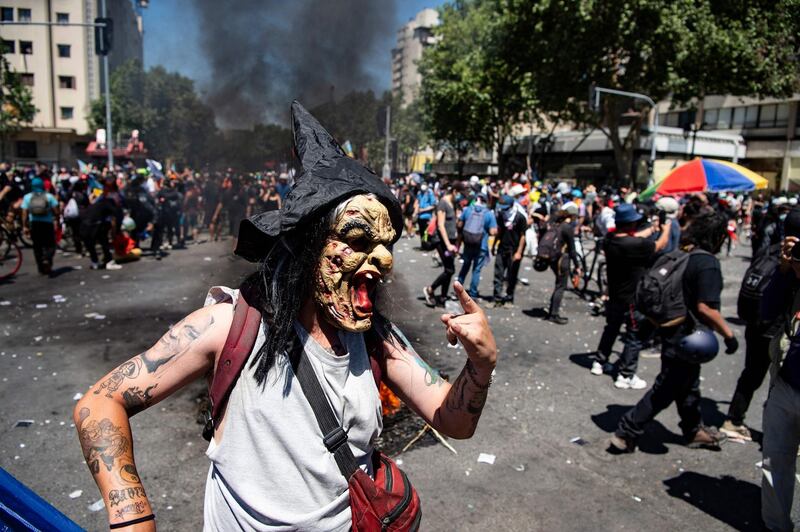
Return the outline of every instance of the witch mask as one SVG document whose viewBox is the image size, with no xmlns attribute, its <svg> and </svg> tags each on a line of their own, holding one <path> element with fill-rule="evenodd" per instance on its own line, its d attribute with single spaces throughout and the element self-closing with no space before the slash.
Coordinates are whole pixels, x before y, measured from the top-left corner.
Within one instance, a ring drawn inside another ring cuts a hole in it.
<svg viewBox="0 0 800 532">
<path fill-rule="evenodd" d="M 353 197 L 346 202 L 334 221 L 332 231 L 321 256 L 316 278 L 314 298 L 325 319 L 338 328 L 353 332 L 364 332 L 371 327 L 376 286 L 392 268 L 393 258 L 388 248 L 394 240 L 396 234 L 387 209 L 375 196 L 362 194 Z"/>
</svg>

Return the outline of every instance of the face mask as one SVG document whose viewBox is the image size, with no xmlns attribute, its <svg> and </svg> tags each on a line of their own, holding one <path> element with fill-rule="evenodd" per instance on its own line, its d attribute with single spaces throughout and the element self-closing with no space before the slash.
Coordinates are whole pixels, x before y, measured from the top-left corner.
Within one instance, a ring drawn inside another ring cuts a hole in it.
<svg viewBox="0 0 800 532">
<path fill-rule="evenodd" d="M 388 248 L 395 235 L 386 207 L 376 199 L 363 195 L 352 198 L 337 219 L 320 259 L 314 296 L 317 306 L 327 321 L 338 328 L 353 332 L 365 332 L 371 327 L 375 289 L 384 276 L 392 269 L 393 258 Z"/>
<path fill-rule="evenodd" d="M 420 187 L 421 191 L 424 192 L 428 190 L 428 185 L 423 183 Z"/>
<path fill-rule="evenodd" d="M 779 215 L 779 220 L 781 221 L 785 221 L 786 218 L 788 213 L 783 213 Z"/>
</svg>

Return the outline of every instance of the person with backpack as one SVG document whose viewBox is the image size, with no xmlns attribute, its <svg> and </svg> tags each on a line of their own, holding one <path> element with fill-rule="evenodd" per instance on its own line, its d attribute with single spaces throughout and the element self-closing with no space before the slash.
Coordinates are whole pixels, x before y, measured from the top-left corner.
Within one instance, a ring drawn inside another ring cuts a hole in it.
<svg viewBox="0 0 800 532">
<path fill-rule="evenodd" d="M 427 229 L 436 208 L 436 199 L 435 195 L 426 182 L 423 181 L 416 196 L 414 211 L 417 218 L 420 237 L 420 247 L 426 251 L 434 248 L 434 244 L 429 237 Z"/>
<path fill-rule="evenodd" d="M 498 203 L 497 210 L 498 233 L 495 242 L 495 257 L 493 298 L 495 307 L 509 306 L 514 304 L 514 294 L 525 245 L 525 233 L 527 229 L 527 215 L 522 207 L 509 195 L 502 195 Z M 504 284 L 506 295 L 502 296 Z"/>
<path fill-rule="evenodd" d="M 463 264 L 458 275 L 458 282 L 463 285 L 470 270 L 472 267 L 472 276 L 469 288 L 467 292 L 473 298 L 479 297 L 479 289 L 480 275 L 483 267 L 490 257 L 488 239 L 497 234 L 497 222 L 494 214 L 486 205 L 486 194 L 478 193 L 473 204 L 465 208 L 459 219 L 460 239 L 463 244 L 463 250 L 462 254 Z"/>
<path fill-rule="evenodd" d="M 675 401 L 681 421 L 680 425 L 688 447 L 718 450 L 727 437 L 713 427 L 704 426 L 702 422 L 700 384 L 701 364 L 714 358 L 720 346 L 713 332 L 723 336 L 727 354 L 733 354 L 738 348 L 738 340 L 720 313 L 721 294 L 723 281 L 720 263 L 715 255 L 720 251 L 727 234 L 727 219 L 715 213 L 707 212 L 696 216 L 682 236 L 682 249 L 659 260 L 642 278 L 637 288 L 636 301 L 638 310 L 662 328 L 661 369 L 652 386 L 637 404 L 622 417 L 615 432 L 611 437 L 609 451 L 626 453 L 634 451 L 638 438 L 644 433 L 645 425 Z M 647 306 L 642 305 L 646 295 L 657 292 L 663 297 L 659 302 L 650 298 L 651 304 Z M 662 283 L 656 283 L 653 279 L 661 279 Z"/>
<path fill-rule="evenodd" d="M 376 307 L 379 282 L 392 268 L 391 246 L 403 235 L 402 206 L 379 177 L 350 157 L 308 112 L 295 102 L 292 109 L 295 150 L 303 168 L 281 211 L 261 212 L 242 222 L 236 254 L 259 266 L 237 290 L 213 286 L 203 307 L 176 324 L 153 347 L 118 366 L 92 386 L 76 404 L 73 414 L 85 460 L 106 504 L 111 529 L 138 525 L 137 530 L 154 530 L 156 518 L 134 459 L 130 417 L 161 401 L 198 378 L 209 375 L 211 406 L 204 432 L 210 461 L 204 500 L 204 530 L 414 531 L 420 528 L 420 499 L 408 478 L 393 460 L 374 448 L 383 426 L 378 383 L 384 383 L 436 430 L 455 439 L 472 437 L 486 401 L 498 352 L 486 315 L 458 283 L 455 290 L 465 314 L 441 316 L 448 342 L 462 344 L 467 356 L 462 372 L 449 383 L 418 355 L 398 327 L 381 316 Z M 138 446 L 136 456 L 157 450 Z"/>
<path fill-rule="evenodd" d="M 537 262 L 546 264 L 545 269 L 549 266 L 555 274 L 555 286 L 551 296 L 547 320 L 558 325 L 566 325 L 569 319 L 560 315 L 560 308 L 570 275 L 570 265 L 574 265 L 578 275 L 582 275 L 575 244 L 575 229 L 574 224 L 580 211 L 574 202 L 567 202 L 560 210 L 555 221 L 540 240 L 537 255 Z"/>
<path fill-rule="evenodd" d="M 436 208 L 436 217 L 432 220 L 435 222 L 436 248 L 443 270 L 436 278 L 431 285 L 423 287 L 423 295 L 428 306 L 444 306 L 447 299 L 452 277 L 455 272 L 455 259 L 459 249 L 457 245 L 457 219 L 455 207 L 455 189 L 449 184 L 444 186 L 443 194 Z M 438 287 L 440 291 L 440 295 L 436 297 L 435 292 Z"/>
<path fill-rule="evenodd" d="M 727 416 L 720 430 L 730 438 L 746 441 L 752 441 L 750 431 L 744 423 L 745 416 L 756 390 L 761 386 L 770 366 L 769 347 L 772 340 L 783 332 L 781 326 L 783 322 L 779 319 L 767 320 L 761 310 L 761 304 L 768 285 L 779 265 L 782 243 L 779 242 L 757 251 L 743 278 L 737 301 L 737 314 L 745 323 L 745 363 L 729 405 Z M 800 208 L 793 208 L 782 223 L 780 232 L 789 237 L 800 237 Z"/>
<path fill-rule="evenodd" d="M 32 240 L 34 255 L 39 273 L 43 275 L 48 275 L 52 272 L 53 260 L 56 249 L 56 226 L 59 215 L 59 204 L 55 196 L 45 191 L 44 182 L 41 178 L 37 177 L 31 180 L 31 192 L 24 196 L 21 204 L 23 231 Z"/>
<path fill-rule="evenodd" d="M 606 308 L 606 323 L 591 368 L 591 373 L 598 376 L 610 370 L 609 358 L 615 341 L 624 323 L 625 332 L 621 339 L 624 347 L 618 361 L 617 374 L 614 386 L 620 389 L 644 389 L 648 384 L 636 374 L 643 339 L 649 337 L 652 329 L 651 325 L 635 307 L 634 298 L 637 284 L 657 254 L 668 245 L 671 232 L 671 220 L 667 220 L 661 228 L 658 240 L 649 239 L 660 229 L 652 226 L 637 232 L 638 226 L 643 217 L 632 204 L 621 204 L 615 210 L 616 230 L 603 241 L 603 249 L 606 259 L 609 299 Z"/>
</svg>

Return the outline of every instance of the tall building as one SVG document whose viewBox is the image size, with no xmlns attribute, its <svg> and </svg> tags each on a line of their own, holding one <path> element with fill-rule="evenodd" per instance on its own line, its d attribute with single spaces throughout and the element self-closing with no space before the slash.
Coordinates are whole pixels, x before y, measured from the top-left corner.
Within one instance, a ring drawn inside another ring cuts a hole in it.
<svg viewBox="0 0 800 532">
<path fill-rule="evenodd" d="M 400 97 L 404 107 L 413 101 L 417 95 L 421 82 L 421 77 L 416 64 L 422 56 L 424 48 L 434 42 L 433 29 L 439 22 L 438 11 L 428 8 L 421 11 L 405 25 L 398 30 L 396 47 L 392 51 L 392 92 L 395 97 Z"/>
<path fill-rule="evenodd" d="M 31 22 L 49 22 L 55 25 L 0 25 L 2 52 L 24 83 L 30 87 L 37 110 L 34 120 L 5 145 L 6 159 L 21 162 L 41 162 L 73 165 L 76 158 L 85 158 L 85 148 L 95 133 L 89 129 L 88 119 L 92 101 L 100 97 L 102 74 L 100 57 L 95 55 L 94 32 L 93 27 L 59 26 L 58 23 L 93 23 L 100 12 L 100 0 L 0 0 L 0 21 Z M 109 57 L 110 71 L 131 59 L 142 61 L 143 55 L 141 18 L 130 0 L 106 0 L 108 16 L 113 19 L 113 47 Z"/>
</svg>

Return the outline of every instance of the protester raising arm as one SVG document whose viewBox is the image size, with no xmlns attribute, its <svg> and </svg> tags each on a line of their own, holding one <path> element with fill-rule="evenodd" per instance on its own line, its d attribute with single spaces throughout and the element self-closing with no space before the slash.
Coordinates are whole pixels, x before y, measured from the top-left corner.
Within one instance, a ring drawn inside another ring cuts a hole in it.
<svg viewBox="0 0 800 532">
<path fill-rule="evenodd" d="M 75 407 L 73 415 L 84 457 L 105 502 L 111 525 L 138 521 L 119 530 L 155 530 L 154 522 L 150 517 L 153 512 L 136 468 L 129 417 L 157 403 L 200 376 L 210 373 L 225 341 L 232 317 L 231 306 L 221 303 L 195 311 L 173 327 L 153 347 L 121 364 L 92 386 Z"/>
<path fill-rule="evenodd" d="M 460 315 L 444 314 L 441 319 L 446 328 L 446 335 L 451 344 L 460 340 L 469 358 L 459 376 L 451 383 L 444 379 L 421 358 L 407 342 L 384 341 L 383 345 L 386 361 L 386 382 L 395 393 L 433 427 L 448 436 L 461 439 L 471 437 L 477 426 L 487 397 L 492 375 L 496 362 L 497 351 L 495 341 L 484 312 L 466 292 L 461 284 L 457 282 L 453 286 L 465 314 Z"/>
</svg>

